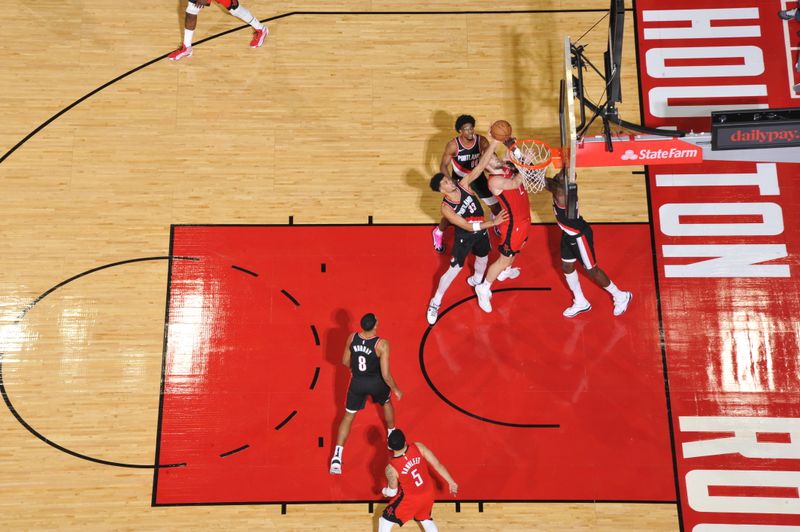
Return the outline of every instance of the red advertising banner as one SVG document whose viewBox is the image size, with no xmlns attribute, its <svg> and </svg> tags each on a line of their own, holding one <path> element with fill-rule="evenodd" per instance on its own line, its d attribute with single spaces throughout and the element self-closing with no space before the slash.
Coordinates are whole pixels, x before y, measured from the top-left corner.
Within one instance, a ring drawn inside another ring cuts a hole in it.
<svg viewBox="0 0 800 532">
<path fill-rule="evenodd" d="M 612 137 L 614 151 L 607 151 L 605 140 L 602 136 L 594 139 L 586 139 L 579 145 L 576 155 L 576 163 L 577 167 L 586 166 L 616 166 L 652 164 L 664 163 L 671 164 L 683 164 L 698 163 L 702 161 L 702 150 L 695 145 L 678 138 L 663 137 L 642 139 L 631 136 Z"/>
<path fill-rule="evenodd" d="M 800 522 L 800 294 L 798 251 L 800 233 L 798 164 L 721 159 L 692 165 L 647 167 L 664 343 L 681 529 L 695 532 L 799 530 Z M 795 92 L 799 22 L 779 19 L 777 10 L 795 7 L 795 3 L 735 0 L 639 0 L 635 1 L 643 123 L 650 127 L 673 126 L 684 131 L 709 132 L 711 111 L 797 107 L 800 100 Z"/>
</svg>

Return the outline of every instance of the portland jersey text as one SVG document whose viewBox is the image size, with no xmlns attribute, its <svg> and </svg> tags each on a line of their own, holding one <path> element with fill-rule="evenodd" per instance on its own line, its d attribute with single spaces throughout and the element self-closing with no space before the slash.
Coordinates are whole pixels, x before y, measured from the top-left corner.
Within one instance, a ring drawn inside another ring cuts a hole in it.
<svg viewBox="0 0 800 532">
<path fill-rule="evenodd" d="M 477 197 L 469 193 L 459 182 L 456 185 L 461 197 L 457 203 L 451 201 L 444 197 L 443 202 L 449 206 L 461 217 L 468 221 L 484 221 L 484 212 L 481 204 Z M 464 231 L 463 229 L 456 227 L 456 231 Z"/>
<path fill-rule="evenodd" d="M 481 156 L 480 147 L 481 135 L 476 135 L 472 145 L 467 147 L 462 144 L 459 137 L 455 138 L 457 145 L 457 155 L 452 159 L 453 165 L 453 177 L 459 179 L 467 176 L 471 170 L 476 167 Z"/>
</svg>

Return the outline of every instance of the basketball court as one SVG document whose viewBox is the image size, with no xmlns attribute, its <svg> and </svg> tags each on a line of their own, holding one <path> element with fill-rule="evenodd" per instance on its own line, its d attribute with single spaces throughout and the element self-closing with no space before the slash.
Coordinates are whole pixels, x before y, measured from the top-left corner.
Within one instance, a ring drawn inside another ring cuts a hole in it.
<svg viewBox="0 0 800 532">
<path fill-rule="evenodd" d="M 38 12 L 4 10 L 0 55 L 4 58 L 0 168 L 4 197 L 0 355 L 2 476 L 0 506 L 8 529 L 97 529 L 376 530 L 387 451 L 379 408 L 371 404 L 357 416 L 345 449 L 343 476 L 327 472 L 350 376 L 340 360 L 346 339 L 366 311 L 379 315 L 379 333 L 392 344 L 392 372 L 406 395 L 395 403 L 398 427 L 433 449 L 461 486 L 457 498 L 440 485 L 433 515 L 441 530 L 797 530 L 800 525 L 798 333 L 796 201 L 799 149 L 789 135 L 793 116 L 769 110 L 796 108 L 798 23 L 774 15 L 794 2 L 651 2 L 586 2 L 580 9 L 555 1 L 505 3 L 502 11 L 443 0 L 431 3 L 347 2 L 339 6 L 245 3 L 272 32 L 261 50 L 249 50 L 250 29 L 214 5 L 200 13 L 193 56 L 176 63 L 164 59 L 179 41 L 185 4 L 150 6 L 108 19 L 119 6 L 78 0 L 41 5 Z M 482 135 L 493 120 L 507 119 L 516 134 L 551 144 L 569 176 L 567 192 L 594 229 L 598 262 L 618 286 L 636 294 L 627 313 L 614 318 L 610 296 L 580 273 L 592 310 L 569 321 L 560 314 L 572 300 L 560 269 L 559 240 L 548 193 L 530 194 L 533 224 L 519 264 L 522 276 L 494 285 L 493 313 L 483 313 L 463 273 L 447 292 L 436 325 L 425 322 L 425 308 L 450 257 L 432 252 L 430 231 L 439 218 L 439 197 L 427 185 L 460 113 L 472 114 Z M 679 137 L 651 136 L 648 127 L 688 133 Z M 43 43 L 42 16 L 58 23 Z M 616 118 L 645 129 L 623 135 Z"/>
</svg>

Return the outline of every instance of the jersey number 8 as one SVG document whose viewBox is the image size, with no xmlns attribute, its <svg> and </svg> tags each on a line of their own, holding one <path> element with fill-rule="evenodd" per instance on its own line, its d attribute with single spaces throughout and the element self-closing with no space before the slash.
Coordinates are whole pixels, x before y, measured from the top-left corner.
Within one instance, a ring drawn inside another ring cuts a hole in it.
<svg viewBox="0 0 800 532">
<path fill-rule="evenodd" d="M 358 369 L 363 372 L 367 370 L 366 360 L 366 356 L 360 355 L 358 357 Z"/>
</svg>

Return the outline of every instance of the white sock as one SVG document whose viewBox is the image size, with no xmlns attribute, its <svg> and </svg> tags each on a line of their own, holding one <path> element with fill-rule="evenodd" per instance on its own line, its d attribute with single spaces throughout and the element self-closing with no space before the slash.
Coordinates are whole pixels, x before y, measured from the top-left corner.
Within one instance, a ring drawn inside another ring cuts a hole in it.
<svg viewBox="0 0 800 532">
<path fill-rule="evenodd" d="M 461 267 L 457 266 L 452 266 L 441 276 L 437 290 L 431 302 L 437 305 L 441 304 L 442 298 L 449 287 L 461 271 Z"/>
<path fill-rule="evenodd" d="M 615 300 L 616 299 L 622 296 L 622 293 L 618 288 L 613 282 L 609 282 L 611 283 L 606 287 L 603 288 L 610 293 L 611 293 Z"/>
<path fill-rule="evenodd" d="M 576 303 L 588 303 L 582 291 L 577 271 L 574 271 L 565 275 L 566 280 L 569 287 L 573 294 Z"/>
<path fill-rule="evenodd" d="M 335 458 L 342 462 L 343 448 L 343 446 L 336 445 L 334 453 L 333 458 Z"/>
<path fill-rule="evenodd" d="M 236 9 L 230 11 L 231 14 L 248 24 L 252 26 L 255 30 L 260 30 L 264 28 L 263 24 L 255 17 L 253 16 L 247 8 L 240 4 Z"/>
<path fill-rule="evenodd" d="M 194 31 L 195 30 L 192 30 L 184 29 L 184 36 L 183 43 L 185 47 L 189 48 L 192 46 L 192 42 Z"/>
<path fill-rule="evenodd" d="M 396 429 L 394 428 L 387 428 L 387 436 L 391 435 L 391 433 Z"/>
<path fill-rule="evenodd" d="M 476 257 L 474 265 L 475 272 L 473 278 L 478 282 L 482 281 L 487 268 L 488 260 L 488 255 L 484 257 Z"/>
<path fill-rule="evenodd" d="M 436 524 L 432 520 L 428 519 L 430 520 L 424 520 L 420 522 L 425 532 L 438 532 L 438 528 Z"/>
<path fill-rule="evenodd" d="M 437 236 L 441 237 L 443 235 L 443 231 L 437 226 L 436 228 L 435 226 L 434 232 Z"/>
<path fill-rule="evenodd" d="M 483 282 L 478 285 L 479 286 L 485 287 L 490 289 L 491 285 L 491 283 L 486 280 L 483 281 Z"/>
</svg>

